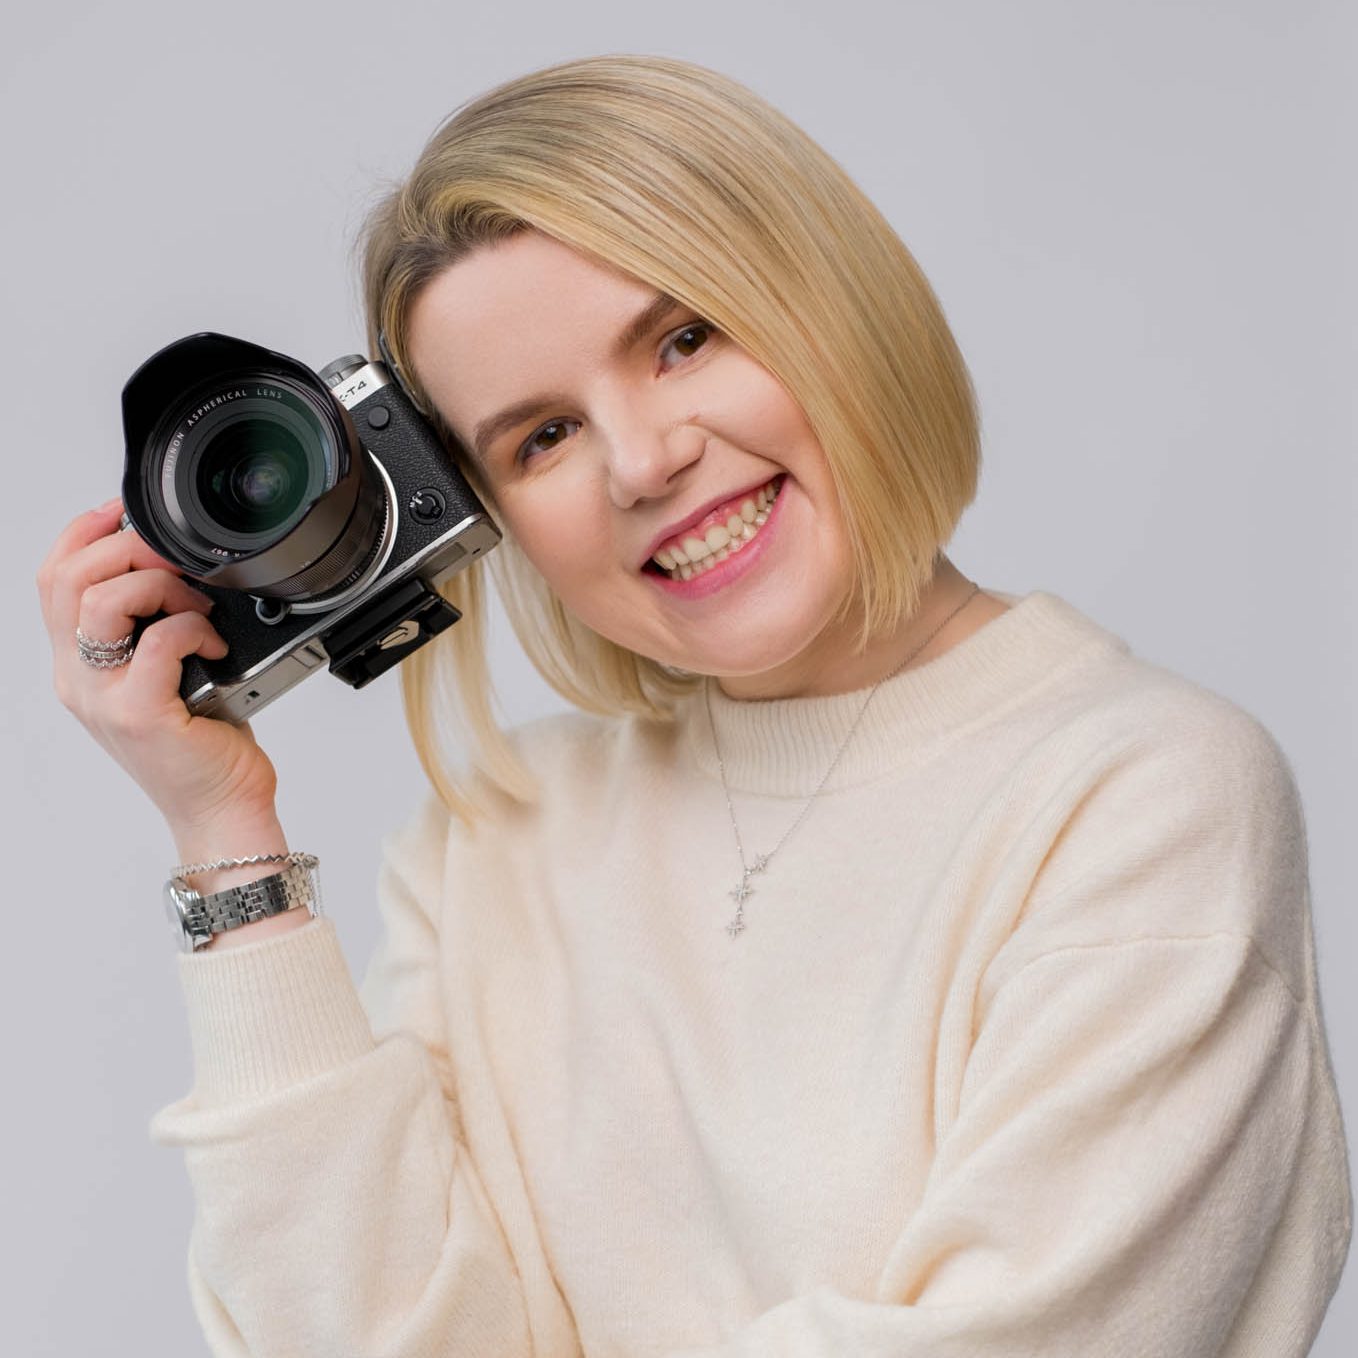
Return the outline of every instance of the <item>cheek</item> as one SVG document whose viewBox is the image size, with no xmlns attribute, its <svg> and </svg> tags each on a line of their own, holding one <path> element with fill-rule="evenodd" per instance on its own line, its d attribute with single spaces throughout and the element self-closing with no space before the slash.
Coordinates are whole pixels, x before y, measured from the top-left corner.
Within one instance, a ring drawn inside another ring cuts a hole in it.
<svg viewBox="0 0 1358 1358">
<path fill-rule="evenodd" d="M 598 541 L 599 534 L 577 502 L 568 496 L 558 495 L 502 503 L 500 525 L 514 541 L 528 561 L 563 600 L 574 606 L 582 593 L 599 574 L 599 558 L 604 545 Z"/>
<path fill-rule="evenodd" d="M 623 575 L 601 525 L 569 512 L 574 501 L 559 496 L 547 507 L 521 505 L 502 521 L 530 565 L 574 617 L 602 636 L 629 650 L 645 644 L 638 630 L 638 590 L 649 588 L 639 577 L 631 584 Z"/>
<path fill-rule="evenodd" d="M 828 481 L 829 465 L 802 408 L 770 372 L 751 362 L 724 402 L 711 408 L 710 426 L 732 444 L 784 468 L 820 500 Z"/>
</svg>

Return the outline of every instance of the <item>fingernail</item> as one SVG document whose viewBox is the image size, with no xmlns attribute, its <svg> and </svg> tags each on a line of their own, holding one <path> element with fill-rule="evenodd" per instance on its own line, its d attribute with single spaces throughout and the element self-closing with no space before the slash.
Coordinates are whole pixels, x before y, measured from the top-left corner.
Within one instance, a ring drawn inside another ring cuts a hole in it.
<svg viewBox="0 0 1358 1358">
<path fill-rule="evenodd" d="M 107 513 L 116 507 L 122 505 L 121 497 L 117 496 L 98 507 L 95 512 L 100 513 Z"/>
</svg>

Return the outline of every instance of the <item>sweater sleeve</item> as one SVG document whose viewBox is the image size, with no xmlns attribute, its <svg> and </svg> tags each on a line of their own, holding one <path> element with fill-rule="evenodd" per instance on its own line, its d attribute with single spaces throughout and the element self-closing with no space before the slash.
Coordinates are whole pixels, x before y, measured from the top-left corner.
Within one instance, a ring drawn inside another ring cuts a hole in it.
<svg viewBox="0 0 1358 1358">
<path fill-rule="evenodd" d="M 521 1283 L 510 1251 L 458 1129 L 437 1004 L 437 917 L 444 846 L 439 814 L 428 802 L 417 820 L 386 843 L 378 897 L 386 931 L 359 993 L 350 975 L 332 921 L 322 916 L 298 929 L 239 947 L 179 958 L 192 1035 L 195 1081 L 190 1095 L 156 1113 L 149 1128 L 154 1142 L 183 1147 L 195 1202 L 187 1272 L 194 1308 L 214 1358 L 358 1355 L 484 1355 L 505 1358 L 532 1353 Z"/>
<path fill-rule="evenodd" d="M 1012 1358 L 1086 1358 L 1090 1354 L 1173 1354 L 1178 1358 L 1296 1358 L 1307 1353 L 1341 1274 L 1351 1232 L 1351 1199 L 1342 1127 L 1317 1007 L 1272 962 L 1253 936 L 1199 906 L 1203 889 L 1234 898 L 1231 917 L 1303 933 L 1307 888 L 1290 781 L 1273 762 L 1257 777 L 1261 745 L 1253 741 L 1242 758 L 1217 763 L 1220 774 L 1164 789 L 1121 779 L 1099 809 L 1121 833 L 1097 834 L 1087 855 L 1068 835 L 1063 853 L 1080 855 L 1046 949 L 1032 949 L 1044 921 L 1025 921 L 1017 965 L 1006 952 L 1000 980 L 977 989 L 973 1034 L 956 1108 L 940 1138 L 921 1201 L 896 1240 L 870 1298 L 819 1286 L 767 1310 L 724 1338 L 669 1351 L 666 1358 Z M 1096 933 L 1099 920 L 1140 920 L 1145 934 L 1070 942 L 1071 933 Z M 1136 786 L 1136 806 L 1117 789 Z"/>
</svg>

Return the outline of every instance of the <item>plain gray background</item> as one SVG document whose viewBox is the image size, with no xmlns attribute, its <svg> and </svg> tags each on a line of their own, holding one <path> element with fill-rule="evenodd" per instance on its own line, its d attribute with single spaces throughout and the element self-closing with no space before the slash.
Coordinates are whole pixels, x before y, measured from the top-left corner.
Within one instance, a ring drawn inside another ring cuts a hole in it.
<svg viewBox="0 0 1358 1358">
<path fill-rule="evenodd" d="M 404 173 L 442 117 L 501 79 L 568 58 L 613 51 L 659 52 L 711 65 L 751 85 L 822 141 L 885 211 L 934 283 L 976 378 L 986 425 L 982 491 L 949 549 L 958 567 L 990 589 L 1055 591 L 1157 661 L 1238 702 L 1274 732 L 1297 772 L 1308 824 L 1322 997 L 1344 1107 L 1358 1105 L 1358 1004 L 1349 981 L 1355 944 L 1355 488 L 1354 96 L 1358 9 L 1340 1 L 1192 3 L 722 3 L 434 4 L 206 7 L 135 0 L 119 5 L 25 6 L 7 17 L 3 51 L 4 529 L 5 664 L 0 668 L 8 960 L 0 1003 L 10 1042 L 3 1127 L 5 1351 L 19 1355 L 204 1352 L 183 1278 L 192 1204 L 178 1154 L 150 1143 L 146 1123 L 191 1083 L 187 1032 L 159 890 L 174 849 L 152 806 L 54 699 L 33 575 L 66 521 L 117 492 L 122 456 L 118 393 L 137 363 L 171 339 L 207 327 L 245 336 L 318 366 L 363 344 L 351 248 L 364 211 L 383 183 Z M 321 854 L 327 903 L 357 975 L 375 943 L 374 889 L 380 837 L 414 809 L 422 780 L 403 727 L 394 675 L 357 694 L 325 675 L 275 703 L 254 724 L 280 770 L 282 815 L 293 845 Z M 506 722 L 561 708 L 500 626 L 495 657 Z M 1349 1270 L 1314 1353 L 1339 1358 L 1358 1335 L 1358 1293 Z"/>
</svg>

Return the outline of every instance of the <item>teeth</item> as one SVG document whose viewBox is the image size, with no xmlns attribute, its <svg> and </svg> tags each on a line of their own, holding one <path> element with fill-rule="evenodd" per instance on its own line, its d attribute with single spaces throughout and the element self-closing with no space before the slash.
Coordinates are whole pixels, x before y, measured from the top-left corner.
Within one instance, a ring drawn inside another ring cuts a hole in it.
<svg viewBox="0 0 1358 1358">
<path fill-rule="evenodd" d="M 710 568 L 744 546 L 767 520 L 768 511 L 781 487 L 771 492 L 767 486 L 740 502 L 738 511 L 730 514 L 725 522 L 712 525 L 702 538 L 692 535 L 683 538 L 681 546 L 672 544 L 656 552 L 652 558 L 674 579 L 690 579 Z"/>
<path fill-rule="evenodd" d="M 671 545 L 665 552 L 676 564 L 664 568 L 672 579 L 688 580 L 702 574 L 744 547 L 767 521 L 769 508 L 776 496 L 761 489 L 758 494 L 742 502 L 739 515 L 732 514 L 724 525 L 718 524 L 708 529 L 704 539 L 689 537 L 684 539 L 683 551 Z M 662 555 L 658 551 L 653 559 L 663 565 Z"/>
</svg>

